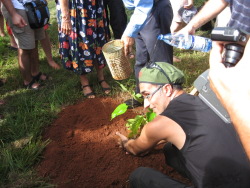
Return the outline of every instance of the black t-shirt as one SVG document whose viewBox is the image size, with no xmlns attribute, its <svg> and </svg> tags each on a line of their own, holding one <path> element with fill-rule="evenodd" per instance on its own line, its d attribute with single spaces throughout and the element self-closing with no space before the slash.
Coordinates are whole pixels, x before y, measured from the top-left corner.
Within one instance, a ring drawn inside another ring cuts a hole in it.
<svg viewBox="0 0 250 188">
<path fill-rule="evenodd" d="M 250 165 L 243 148 L 235 131 L 233 125 L 227 124 L 216 115 L 199 97 L 186 94 L 182 94 L 172 100 L 166 110 L 161 115 L 165 116 L 173 120 L 181 126 L 186 134 L 186 140 L 184 145 L 180 152 L 183 157 L 184 163 L 192 176 L 192 180 L 196 187 L 203 188 L 215 188 L 219 187 L 228 188 L 250 188 Z"/>
</svg>

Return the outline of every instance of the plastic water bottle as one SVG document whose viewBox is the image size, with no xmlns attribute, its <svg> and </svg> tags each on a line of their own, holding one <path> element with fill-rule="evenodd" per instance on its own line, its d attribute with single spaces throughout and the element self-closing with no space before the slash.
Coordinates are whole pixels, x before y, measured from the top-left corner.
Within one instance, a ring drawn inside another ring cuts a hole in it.
<svg viewBox="0 0 250 188">
<path fill-rule="evenodd" d="M 158 40 L 162 40 L 166 43 L 172 46 L 183 49 L 200 51 L 203 52 L 209 52 L 212 46 L 212 40 L 208 38 L 192 35 L 185 35 L 181 34 L 177 35 L 167 34 L 163 35 L 161 33 L 158 37 Z"/>
</svg>

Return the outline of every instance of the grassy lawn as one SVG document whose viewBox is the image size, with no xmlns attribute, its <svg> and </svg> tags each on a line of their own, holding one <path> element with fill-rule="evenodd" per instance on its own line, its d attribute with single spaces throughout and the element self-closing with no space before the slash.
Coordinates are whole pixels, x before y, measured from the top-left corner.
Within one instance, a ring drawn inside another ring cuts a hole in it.
<svg viewBox="0 0 250 188">
<path fill-rule="evenodd" d="M 77 102 L 84 99 L 80 89 L 79 77 L 71 72 L 62 69 L 58 70 L 54 70 L 49 67 L 43 51 L 39 47 L 40 61 L 40 70 L 45 73 L 49 74 L 53 79 L 47 82 L 45 87 L 38 91 L 31 91 L 23 88 L 23 81 L 19 71 L 17 59 L 17 52 L 8 49 L 9 43 L 9 37 L 0 38 L 0 77 L 7 80 L 5 85 L 0 88 L 0 100 L 5 101 L 0 106 L 0 113 L 3 117 L 0 120 L 0 187 L 53 187 L 49 184 L 49 180 L 43 179 L 38 176 L 33 169 L 35 164 L 41 160 L 41 152 L 49 141 L 43 142 L 41 138 L 41 134 L 44 128 L 50 124 L 57 116 L 63 107 Z M 204 71 L 208 68 L 208 53 L 181 50 L 175 49 L 174 54 L 182 60 L 182 62 L 174 64 L 185 73 L 186 79 L 184 86 L 187 91 L 191 91 L 194 80 Z M 54 1 L 49 1 L 51 16 L 51 26 L 48 32 L 50 36 L 52 45 L 54 59 L 60 64 L 60 58 L 58 52 L 58 47 L 56 13 Z M 117 81 L 113 80 L 107 66 L 105 72 L 108 81 L 113 88 L 112 97 L 117 98 L 124 94 Z M 119 82 L 132 91 L 134 87 L 135 80 L 132 75 L 130 78 Z M 100 97 L 101 95 L 101 90 L 97 83 L 95 72 L 89 78 L 94 85 L 94 89 Z M 206 35 L 209 33 L 199 32 L 196 35 Z"/>
</svg>

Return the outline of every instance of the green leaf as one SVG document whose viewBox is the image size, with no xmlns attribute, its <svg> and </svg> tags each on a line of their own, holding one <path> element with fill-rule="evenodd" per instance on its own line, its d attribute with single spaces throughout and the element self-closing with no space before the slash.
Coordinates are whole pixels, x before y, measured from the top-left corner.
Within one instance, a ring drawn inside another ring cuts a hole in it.
<svg viewBox="0 0 250 188">
<path fill-rule="evenodd" d="M 125 113 L 127 111 L 128 105 L 124 103 L 123 103 L 119 105 L 118 105 L 114 111 L 112 112 L 111 116 L 111 120 L 120 115 Z"/>
<path fill-rule="evenodd" d="M 135 119 L 128 119 L 126 125 L 125 125 L 129 131 L 130 129 L 131 131 L 132 126 L 135 121 Z"/>
<path fill-rule="evenodd" d="M 138 134 L 139 129 L 144 125 L 146 121 L 145 120 L 143 116 L 139 115 L 137 115 L 134 119 L 135 121 L 129 126 L 131 126 L 130 130 L 131 130 L 130 136 L 133 137 L 137 136 Z"/>
<path fill-rule="evenodd" d="M 134 119 L 129 119 L 126 121 L 130 124 L 134 122 L 136 120 Z"/>
<path fill-rule="evenodd" d="M 134 99 L 141 103 L 143 103 L 143 100 L 145 99 L 143 99 L 141 94 L 139 93 L 133 95 Z"/>
<path fill-rule="evenodd" d="M 149 122 L 153 120 L 156 116 L 156 112 L 155 114 L 152 109 L 149 108 L 147 113 L 146 114 L 146 121 Z"/>
<path fill-rule="evenodd" d="M 117 83 L 119 84 L 123 91 L 129 92 L 128 91 L 128 89 L 122 84 L 118 82 Z"/>
<path fill-rule="evenodd" d="M 142 94 L 138 93 L 135 95 L 135 97 L 140 98 L 142 98 Z"/>
</svg>

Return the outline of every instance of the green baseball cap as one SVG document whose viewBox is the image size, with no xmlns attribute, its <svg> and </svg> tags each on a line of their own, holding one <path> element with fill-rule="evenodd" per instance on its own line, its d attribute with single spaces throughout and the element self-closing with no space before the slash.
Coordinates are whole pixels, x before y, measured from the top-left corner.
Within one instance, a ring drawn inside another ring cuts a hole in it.
<svg viewBox="0 0 250 188">
<path fill-rule="evenodd" d="M 164 62 L 154 62 L 156 63 L 151 63 L 146 66 L 147 67 L 142 68 L 140 72 L 139 73 L 139 83 L 148 83 L 160 85 L 168 84 L 177 85 L 182 85 L 180 84 L 184 83 L 184 76 L 183 72 L 174 66 L 168 63 Z"/>
</svg>

